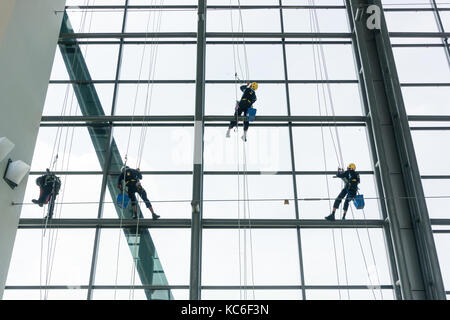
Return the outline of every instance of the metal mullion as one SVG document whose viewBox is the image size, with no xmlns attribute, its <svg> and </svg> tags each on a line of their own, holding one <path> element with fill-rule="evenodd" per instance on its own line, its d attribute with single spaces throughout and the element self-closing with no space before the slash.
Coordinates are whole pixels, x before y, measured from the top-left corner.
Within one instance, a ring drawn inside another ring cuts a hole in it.
<svg viewBox="0 0 450 320">
<path fill-rule="evenodd" d="M 295 153 L 293 139 L 293 135 L 292 122 L 288 122 L 289 137 L 290 151 L 292 171 L 293 187 L 295 203 L 295 215 L 296 219 L 300 219 L 298 200 L 298 193 L 296 172 L 295 157 Z M 302 248 L 302 244 L 300 228 L 298 226 L 296 230 L 298 250 L 299 268 L 300 279 L 302 288 L 301 287 L 302 295 L 302 300 L 306 300 L 306 291 L 304 288 L 305 282 L 304 269 Z M 290 118 L 291 115 L 290 94 L 288 81 L 289 81 L 288 73 L 286 49 L 285 38 L 282 38 L 283 67 L 285 76 L 285 86 L 287 109 L 287 113 Z M 279 0 L 280 10 L 280 20 L 281 32 L 284 33 L 284 22 L 283 15 L 282 2 L 283 1 Z"/>
<path fill-rule="evenodd" d="M 445 33 L 444 25 L 443 25 L 439 11 L 441 9 L 439 9 L 435 0 L 430 0 L 433 10 L 438 28 L 441 33 Z M 446 55 L 449 66 L 450 68 L 450 49 L 448 40 L 448 36 L 447 38 L 443 38 L 442 41 Z"/>
<path fill-rule="evenodd" d="M 120 122 L 118 121 L 136 122 L 140 121 L 145 122 L 149 121 L 164 122 L 178 121 L 183 122 L 195 122 L 195 116 L 186 116 L 182 115 L 180 116 L 93 116 L 89 117 L 81 116 L 44 116 L 41 118 L 41 122 L 61 122 L 70 121 L 74 122 L 78 121 L 90 123 L 101 122 L 99 123 Z M 354 122 L 367 123 L 369 118 L 365 116 L 290 116 L 259 116 L 256 120 L 263 122 L 339 122 Z M 223 121 L 227 122 L 234 119 L 233 116 L 204 116 L 204 122 L 216 122 Z M 244 121 L 244 116 L 239 119 Z M 419 119 L 429 119 L 427 118 L 416 118 Z M 417 120 L 409 120 L 413 122 Z"/>
<path fill-rule="evenodd" d="M 313 38 L 336 39 L 350 39 L 352 35 L 349 33 L 340 32 L 316 33 L 309 33 L 305 32 L 301 33 L 291 32 L 287 33 L 265 32 L 250 32 L 242 33 L 220 32 L 206 32 L 206 38 L 234 38 L 232 37 L 253 39 L 262 38 Z M 138 32 L 126 33 L 121 33 L 61 33 L 59 40 L 68 39 L 77 39 L 100 38 L 106 39 L 109 38 L 196 38 L 198 33 L 192 32 L 158 32 L 146 33 Z M 446 38 L 450 37 L 450 33 L 446 32 L 392 32 L 388 34 L 392 38 Z"/>
<path fill-rule="evenodd" d="M 107 153 L 104 166 L 98 211 L 98 219 L 102 218 L 103 214 L 105 197 L 107 190 L 108 173 L 110 167 L 112 152 L 111 146 L 113 142 L 113 126 L 110 122 L 109 129 L 109 135 L 108 140 Z M 92 257 L 91 267 L 87 300 L 92 300 L 93 288 L 95 277 L 98 255 L 99 241 L 100 243 L 101 228 L 97 226 L 95 234 L 94 245 Z M 117 102 L 118 84 L 121 68 L 123 49 L 123 37 L 120 41 L 115 78 L 116 82 L 114 85 L 113 97 L 112 101 L 111 116 L 114 115 Z M 127 10 L 128 0 L 125 0 L 124 10 L 122 24 L 122 33 L 125 32 L 126 21 L 127 17 Z"/>
<path fill-rule="evenodd" d="M 202 223 L 203 201 L 203 180 L 204 140 L 204 124 L 205 102 L 205 76 L 206 54 L 206 38 L 207 0 L 198 0 L 197 20 L 198 18 L 196 38 L 197 39 L 196 78 L 196 84 L 194 142 L 193 159 L 193 183 L 192 200 L 191 204 L 192 208 L 191 235 L 190 278 L 189 298 L 192 300 L 201 300 L 201 275 L 202 271 L 201 267 L 202 255 Z"/>
<path fill-rule="evenodd" d="M 395 44 L 392 44 L 392 47 L 404 48 L 427 47 L 449 47 L 449 44 L 429 43 L 407 43 L 405 44 L 399 43 Z M 161 45 L 192 45 L 196 44 L 196 41 L 182 40 L 176 40 L 172 41 L 168 40 L 162 41 L 161 40 L 157 42 Z M 119 45 L 121 41 L 103 41 L 99 40 L 97 41 L 76 41 L 80 45 L 86 45 L 90 44 L 101 45 Z M 245 44 L 248 45 L 278 45 L 283 43 L 283 41 L 258 40 L 254 41 L 246 41 Z M 225 40 L 219 41 L 213 41 L 211 40 L 206 42 L 207 45 L 227 45 L 238 44 L 240 45 L 244 43 L 241 39 L 234 42 Z M 291 41 L 284 41 L 285 45 L 310 45 L 314 42 L 305 40 L 301 41 L 289 40 Z M 331 41 L 322 41 L 321 44 L 326 45 L 351 45 L 351 41 Z M 137 41 L 132 41 L 124 41 L 124 44 L 131 45 L 141 45 L 145 44 L 145 40 Z M 61 40 L 57 43 L 61 45 L 69 44 L 71 43 Z"/>
<path fill-rule="evenodd" d="M 129 126 L 140 127 L 144 126 L 147 127 L 194 127 L 194 123 L 116 123 L 111 126 L 118 127 L 131 127 Z M 340 127 L 366 127 L 366 124 L 360 123 L 341 123 L 335 125 L 331 123 L 326 123 L 322 125 L 317 123 L 293 123 L 289 126 L 296 127 Z M 59 125 L 55 123 L 43 123 L 39 125 L 42 127 L 104 127 L 108 125 L 94 124 L 95 125 L 84 123 L 64 123 Z M 252 127 L 287 127 L 290 125 L 287 123 L 254 123 Z M 205 127 L 225 127 L 230 126 L 226 123 L 205 123 Z M 439 128 L 442 130 L 450 130 L 450 126 L 449 128 Z M 421 130 L 420 128 L 414 130 Z M 430 128 L 429 130 L 434 130 Z"/>
<path fill-rule="evenodd" d="M 352 33 L 352 44 L 356 70 L 359 78 L 359 89 L 361 98 L 363 113 L 367 115 L 370 114 L 368 98 L 368 93 L 365 87 L 365 79 L 362 72 L 362 67 L 360 54 L 357 48 L 357 43 L 355 27 L 355 22 L 352 15 L 352 10 L 346 1 L 347 11 L 347 15 L 350 29 Z M 367 135 L 369 147 L 369 151 L 371 155 L 372 164 L 374 171 L 375 183 L 378 197 L 385 198 L 385 191 L 382 182 L 377 149 L 371 121 L 367 121 Z M 389 226 L 385 225 L 383 228 L 384 241 L 386 245 L 389 267 L 391 280 L 392 280 L 394 284 L 398 281 L 399 277 L 396 267 L 396 258 L 391 233 Z M 378 205 L 384 220 L 386 220 L 388 216 L 386 204 L 383 201 L 379 200 Z M 401 293 L 397 285 L 394 289 L 394 293 L 397 300 L 401 300 Z"/>
<path fill-rule="evenodd" d="M 336 173 L 332 171 L 279 171 L 275 172 L 267 171 L 247 171 L 247 175 L 293 175 L 291 174 L 300 175 L 333 175 Z M 140 172 L 145 175 L 192 175 L 194 171 L 146 171 L 144 170 Z M 58 175 L 102 175 L 104 171 L 55 171 L 54 173 Z M 239 173 L 236 171 L 204 171 L 204 175 L 236 175 Z M 41 175 L 45 173 L 44 171 L 31 171 L 28 175 Z M 362 175 L 374 175 L 374 171 L 360 171 L 359 173 Z M 430 177 L 437 179 L 439 177 L 450 178 L 450 176 L 422 176 L 422 178 L 426 178 L 430 179 Z M 109 170 L 108 175 L 119 175 L 121 172 Z"/>
<path fill-rule="evenodd" d="M 69 83 L 82 84 L 117 84 L 115 83 L 124 84 L 137 84 L 141 82 L 140 80 L 91 80 L 87 81 L 83 80 L 50 80 L 49 84 L 65 84 Z M 356 84 L 359 82 L 356 80 L 289 80 L 288 84 L 324 84 L 328 83 L 333 84 Z M 157 84 L 195 84 L 195 80 L 152 80 L 152 83 Z M 269 80 L 253 79 L 259 83 L 270 84 L 284 84 L 287 82 L 284 80 Z M 233 80 L 206 80 L 205 83 L 208 84 L 234 84 Z M 431 85 L 435 86 L 444 85 L 450 85 L 450 83 L 447 84 L 443 83 L 434 84 L 428 83 L 414 83 L 412 84 L 404 84 L 407 85 L 422 86 Z"/>
<path fill-rule="evenodd" d="M 201 228 L 210 229 L 237 229 L 241 228 L 264 229 L 294 229 L 298 228 L 307 229 L 364 229 L 368 228 L 375 229 L 381 229 L 387 223 L 383 220 L 378 220 L 374 219 L 366 220 L 341 220 L 332 222 L 324 220 L 299 219 L 203 219 L 201 222 Z M 87 218 L 79 219 L 55 219 L 48 222 L 47 228 L 51 229 L 55 228 L 74 229 L 100 228 L 111 229 L 124 229 L 132 227 L 136 225 L 136 221 L 132 219 L 107 218 L 97 219 L 91 219 Z M 140 220 L 140 227 L 147 228 L 191 228 L 193 223 L 191 219 L 164 219 L 156 220 L 144 218 Z M 23 218 L 19 220 L 18 229 L 41 229 L 45 219 Z M 450 225 L 450 219 L 431 219 L 433 225 Z"/>
</svg>

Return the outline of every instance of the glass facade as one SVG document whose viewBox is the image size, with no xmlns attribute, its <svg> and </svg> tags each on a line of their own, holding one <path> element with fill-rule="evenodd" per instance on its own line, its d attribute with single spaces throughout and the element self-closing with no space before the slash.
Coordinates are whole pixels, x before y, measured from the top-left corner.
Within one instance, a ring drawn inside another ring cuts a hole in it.
<svg viewBox="0 0 450 320">
<path fill-rule="evenodd" d="M 377 189 L 377 173 L 371 156 L 370 133 L 364 110 L 345 1 L 243 0 L 207 0 L 205 86 L 201 252 L 201 299 L 377 299 L 396 299 L 392 273 L 392 252 L 383 222 L 385 217 Z M 4 299 L 189 299 L 191 263 L 191 202 L 194 188 L 197 52 L 197 1 L 67 0 L 64 20 L 53 67 L 7 283 Z M 382 0 L 410 124 L 446 291 L 450 295 L 450 214 L 444 211 L 449 200 L 450 167 L 445 146 L 449 134 L 450 49 L 444 35 L 450 28 L 449 4 L 444 1 L 390 1 Z M 343 185 L 333 177 L 338 165 L 355 162 L 361 175 L 361 191 L 367 199 L 365 211 L 350 210 L 346 221 L 333 224 L 324 220 Z M 154 221 L 142 202 L 140 220 L 131 220 L 131 211 L 116 207 L 118 173 L 124 163 L 143 172 L 143 184 L 161 221 Z M 261 120 L 251 124 L 246 145 L 241 141 L 242 127 L 227 140 L 224 134 L 240 93 L 237 78 L 259 82 L 256 106 Z M 45 226 L 45 211 L 30 203 L 38 191 L 33 180 L 51 167 L 63 180 L 53 222 Z M 250 33 L 245 39 L 236 35 L 242 32 Z M 344 159 L 339 159 L 337 145 Z"/>
</svg>

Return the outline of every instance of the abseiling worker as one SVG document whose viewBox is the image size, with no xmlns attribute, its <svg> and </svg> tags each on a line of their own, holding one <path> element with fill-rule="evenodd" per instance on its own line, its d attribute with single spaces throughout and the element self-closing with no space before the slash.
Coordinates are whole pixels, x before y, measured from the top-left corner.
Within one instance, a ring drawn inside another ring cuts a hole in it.
<svg viewBox="0 0 450 320">
<path fill-rule="evenodd" d="M 59 177 L 52 173 L 47 169 L 45 174 L 41 176 L 36 179 L 36 184 L 40 189 L 40 195 L 38 199 L 32 199 L 32 202 L 39 205 L 41 207 L 46 204 L 50 201 L 52 194 L 56 199 L 56 195 L 58 195 L 61 186 L 61 182 Z"/>
<path fill-rule="evenodd" d="M 117 185 L 121 192 L 124 192 L 123 188 L 125 185 L 125 191 L 130 199 L 133 211 L 133 219 L 137 219 L 137 202 L 136 193 L 138 193 L 141 198 L 144 202 L 146 206 L 150 211 L 154 220 L 158 219 L 160 216 L 155 213 L 151 204 L 148 198 L 145 190 L 142 186 L 140 180 L 142 179 L 142 175 L 139 168 L 135 169 L 131 169 L 130 167 L 126 166 L 122 171 L 118 179 Z"/>
<path fill-rule="evenodd" d="M 342 179 L 345 183 L 344 187 L 336 199 L 333 206 L 333 210 L 331 214 L 324 219 L 331 221 L 335 221 L 335 211 L 339 208 L 341 201 L 345 198 L 343 209 L 344 211 L 343 215 L 342 220 L 345 220 L 346 216 L 349 206 L 350 202 L 354 199 L 358 191 L 358 185 L 360 182 L 360 175 L 356 170 L 356 166 L 354 163 L 350 163 L 346 171 L 340 168 L 338 170 L 336 177 Z"/>
<path fill-rule="evenodd" d="M 257 99 L 255 91 L 258 89 L 258 83 L 253 82 L 241 86 L 240 89 L 243 93 L 242 97 L 237 106 L 234 116 L 235 118 L 242 115 L 242 112 L 246 116 L 249 108 L 251 108 L 254 103 Z M 249 122 L 247 118 L 244 122 L 244 134 L 242 137 L 243 141 L 247 141 L 247 133 L 249 126 Z M 237 124 L 237 120 L 235 119 L 230 122 L 229 127 L 227 131 L 226 136 L 228 139 L 230 136 L 230 132 Z"/>
</svg>

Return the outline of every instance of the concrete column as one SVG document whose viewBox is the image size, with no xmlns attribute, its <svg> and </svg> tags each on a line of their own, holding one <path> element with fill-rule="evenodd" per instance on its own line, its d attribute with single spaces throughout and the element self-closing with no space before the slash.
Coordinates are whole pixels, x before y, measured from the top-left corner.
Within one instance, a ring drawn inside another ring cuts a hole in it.
<svg viewBox="0 0 450 320">
<path fill-rule="evenodd" d="M 21 160 L 27 163 L 31 164 L 51 71 L 58 37 L 63 15 L 62 11 L 65 5 L 65 0 L 41 0 L 37 1 L 21 0 L 0 0 L 0 137 L 5 136 L 15 144 L 15 148 L 8 156 L 13 160 Z M 27 182 L 26 177 L 19 186 L 13 190 L 0 178 L 0 298 L 2 297 L 7 276 L 21 209 L 19 206 L 11 206 L 11 202 L 22 202 Z M 0 163 L 0 173 L 2 177 L 6 166 L 7 158 Z"/>
</svg>

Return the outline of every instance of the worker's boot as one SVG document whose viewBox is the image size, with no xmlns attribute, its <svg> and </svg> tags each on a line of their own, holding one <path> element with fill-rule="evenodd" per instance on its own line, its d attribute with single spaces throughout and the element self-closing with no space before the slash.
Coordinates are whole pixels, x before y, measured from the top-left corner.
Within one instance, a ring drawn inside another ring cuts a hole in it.
<svg viewBox="0 0 450 320">
<path fill-rule="evenodd" d="M 132 220 L 133 219 L 137 219 L 138 217 L 136 212 L 133 212 Z"/>
<path fill-rule="evenodd" d="M 155 220 L 159 219 L 161 217 L 155 213 L 152 213 L 152 219 Z"/>
<path fill-rule="evenodd" d="M 247 133 L 245 130 L 244 133 L 242 137 L 242 140 L 245 142 L 247 142 Z"/>
<path fill-rule="evenodd" d="M 325 217 L 326 220 L 331 221 L 335 221 L 335 214 L 334 212 L 329 215 L 330 216 Z"/>
<path fill-rule="evenodd" d="M 32 199 L 32 202 L 35 204 L 37 204 L 41 207 L 43 207 L 43 204 L 41 203 L 39 203 L 39 201 L 35 199 Z"/>
<path fill-rule="evenodd" d="M 347 214 L 345 211 L 342 217 L 342 220 L 346 220 L 346 214 Z"/>
<path fill-rule="evenodd" d="M 231 129 L 229 128 L 226 133 L 226 138 L 230 138 L 230 133 Z"/>
</svg>

